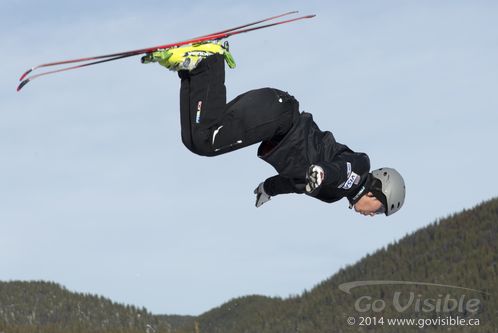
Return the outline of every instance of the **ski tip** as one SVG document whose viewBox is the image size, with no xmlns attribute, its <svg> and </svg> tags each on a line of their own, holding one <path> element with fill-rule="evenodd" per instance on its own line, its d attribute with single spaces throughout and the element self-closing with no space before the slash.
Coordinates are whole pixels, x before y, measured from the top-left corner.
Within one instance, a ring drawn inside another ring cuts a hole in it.
<svg viewBox="0 0 498 333">
<path fill-rule="evenodd" d="M 20 77 L 19 81 L 23 81 L 26 77 L 27 75 L 33 71 L 33 68 L 32 68 L 28 70 Z"/>
<path fill-rule="evenodd" d="M 23 80 L 20 84 L 19 84 L 17 88 L 17 92 L 19 92 L 30 80 L 28 79 Z"/>
</svg>

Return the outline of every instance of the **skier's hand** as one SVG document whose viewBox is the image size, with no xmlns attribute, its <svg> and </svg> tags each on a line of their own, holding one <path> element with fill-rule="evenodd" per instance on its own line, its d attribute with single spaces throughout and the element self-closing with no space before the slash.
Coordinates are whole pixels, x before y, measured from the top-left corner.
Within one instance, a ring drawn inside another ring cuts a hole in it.
<svg viewBox="0 0 498 333">
<path fill-rule="evenodd" d="M 264 189 L 264 182 L 263 182 L 258 185 L 258 187 L 254 190 L 254 194 L 256 194 L 256 207 L 259 207 L 271 199 L 271 196 L 266 193 Z"/>
<path fill-rule="evenodd" d="M 306 184 L 305 189 L 307 193 L 311 193 L 317 189 L 321 184 L 325 176 L 325 174 L 323 168 L 317 165 L 311 165 L 308 170 L 306 177 Z"/>
</svg>

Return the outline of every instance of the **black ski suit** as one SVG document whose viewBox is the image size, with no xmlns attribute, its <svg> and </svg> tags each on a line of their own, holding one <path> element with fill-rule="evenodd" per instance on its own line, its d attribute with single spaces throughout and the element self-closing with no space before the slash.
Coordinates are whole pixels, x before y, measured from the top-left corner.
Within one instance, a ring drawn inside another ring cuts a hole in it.
<svg viewBox="0 0 498 333">
<path fill-rule="evenodd" d="M 215 156 L 257 143 L 261 143 L 258 149 L 258 156 L 273 166 L 279 174 L 267 179 L 264 184 L 265 191 L 271 196 L 287 193 L 305 193 L 306 176 L 309 166 L 313 164 L 321 166 L 324 170 L 325 176 L 322 185 L 312 192 L 308 194 L 326 202 L 334 202 L 346 196 L 351 203 L 359 198 L 365 189 L 364 185 L 368 177 L 370 166 L 368 155 L 361 153 L 356 153 L 344 145 L 337 142 L 331 132 L 320 130 L 309 113 L 299 113 L 299 105 L 295 98 L 287 93 L 273 88 L 264 88 L 250 91 L 240 95 L 227 104 L 226 99 L 224 60 L 220 54 L 205 58 L 193 71 L 179 71 L 181 80 L 180 101 L 182 140 L 187 148 L 198 155 Z"/>
</svg>

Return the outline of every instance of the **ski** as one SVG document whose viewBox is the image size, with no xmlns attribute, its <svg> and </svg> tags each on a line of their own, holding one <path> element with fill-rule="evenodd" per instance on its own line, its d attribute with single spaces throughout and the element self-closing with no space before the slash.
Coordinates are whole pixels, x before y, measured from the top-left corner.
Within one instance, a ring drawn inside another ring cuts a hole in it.
<svg viewBox="0 0 498 333">
<path fill-rule="evenodd" d="M 48 63 L 35 66 L 25 72 L 20 79 L 21 82 L 17 88 L 18 92 L 29 82 L 39 77 L 52 74 L 71 70 L 101 63 L 120 59 L 128 57 L 156 51 L 160 49 L 165 49 L 193 43 L 197 43 L 210 40 L 217 40 L 226 38 L 233 35 L 244 33 L 269 27 L 315 17 L 315 15 L 308 15 L 280 21 L 254 27 L 252 26 L 289 15 L 297 13 L 297 11 L 292 11 L 260 20 L 232 28 L 178 42 L 146 48 L 91 57 L 79 58 Z M 45 67 L 69 64 L 79 62 L 86 62 L 88 63 L 63 68 L 26 77 L 32 72 L 37 69 Z"/>
<path fill-rule="evenodd" d="M 54 62 L 38 65 L 28 70 L 23 74 L 19 80 L 21 81 L 31 72 L 37 69 L 45 67 L 67 64 L 79 62 L 89 61 L 101 59 L 106 58 L 115 57 L 136 52 L 140 52 L 149 48 L 142 49 L 120 52 L 110 54 L 73 59 Z M 261 23 L 285 16 L 293 14 L 298 13 L 298 11 L 291 11 L 282 14 L 263 19 L 253 22 L 232 28 L 231 28 L 213 33 L 192 38 L 192 39 L 205 37 L 211 35 L 220 34 L 244 28 Z"/>
<path fill-rule="evenodd" d="M 85 67 L 97 64 L 116 60 L 137 55 L 138 54 L 133 53 L 131 54 L 122 54 L 124 55 L 109 58 L 105 58 L 101 60 L 82 64 L 74 66 L 59 69 L 45 72 L 38 74 L 33 75 L 21 81 L 17 88 L 18 93 L 27 83 L 28 83 L 39 77 L 57 73 Z"/>
</svg>

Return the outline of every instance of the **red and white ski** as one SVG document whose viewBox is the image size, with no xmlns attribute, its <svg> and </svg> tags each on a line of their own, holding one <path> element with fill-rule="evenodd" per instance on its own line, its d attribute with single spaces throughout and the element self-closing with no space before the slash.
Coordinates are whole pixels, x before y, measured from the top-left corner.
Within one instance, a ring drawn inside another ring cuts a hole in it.
<svg viewBox="0 0 498 333">
<path fill-rule="evenodd" d="M 167 49 L 173 47 L 202 42 L 210 40 L 220 40 L 235 35 L 261 29 L 305 19 L 313 18 L 316 15 L 307 15 L 257 26 L 255 25 L 289 15 L 298 13 L 296 11 L 291 11 L 282 14 L 263 19 L 257 21 L 232 28 L 178 42 L 168 44 L 133 50 L 103 55 L 58 61 L 38 65 L 27 70 L 19 79 L 21 81 L 16 90 L 19 91 L 28 83 L 39 77 L 80 68 L 133 56 L 140 55 L 146 53 L 154 52 L 161 49 Z M 41 68 L 76 63 L 82 63 L 82 64 L 66 67 L 29 76 L 28 75 L 34 71 Z"/>
</svg>

